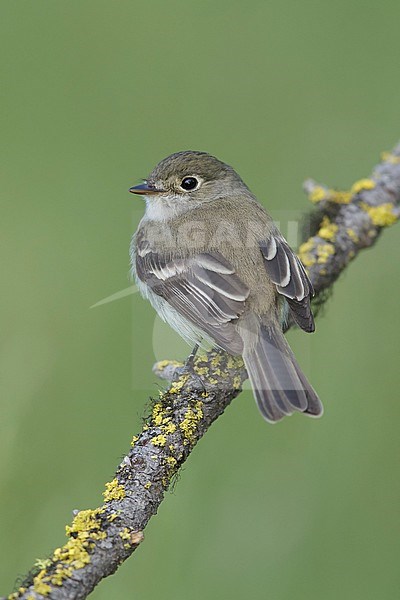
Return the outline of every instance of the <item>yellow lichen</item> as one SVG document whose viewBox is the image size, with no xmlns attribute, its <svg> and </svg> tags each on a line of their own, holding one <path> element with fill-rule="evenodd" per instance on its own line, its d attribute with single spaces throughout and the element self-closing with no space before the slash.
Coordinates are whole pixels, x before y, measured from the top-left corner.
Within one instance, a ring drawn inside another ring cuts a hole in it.
<svg viewBox="0 0 400 600">
<path fill-rule="evenodd" d="M 356 194 L 362 191 L 363 190 L 370 190 L 374 188 L 375 188 L 376 183 L 371 179 L 362 179 L 354 183 L 351 189 L 352 194 Z"/>
<path fill-rule="evenodd" d="M 151 443 L 155 446 L 161 447 L 165 446 L 167 439 L 165 435 L 164 434 L 160 434 L 151 439 Z"/>
<path fill-rule="evenodd" d="M 126 541 L 125 545 L 124 543 L 124 548 L 127 549 L 131 548 L 130 547 L 130 543 L 128 541 L 128 540 L 130 541 L 130 535 L 131 535 L 129 530 L 126 526 L 119 534 L 120 538 Z"/>
<path fill-rule="evenodd" d="M 88 537 L 89 533 L 95 530 L 99 530 L 101 526 L 101 521 L 98 517 L 104 512 L 103 509 L 98 508 L 93 510 L 91 509 L 78 511 L 74 518 L 71 525 L 65 527 L 67 536 L 75 535 Z"/>
<path fill-rule="evenodd" d="M 126 494 L 124 489 L 122 485 L 118 481 L 116 477 L 110 482 L 105 483 L 105 491 L 103 492 L 103 496 L 106 503 L 112 500 L 120 500 L 124 498 Z"/>
<path fill-rule="evenodd" d="M 309 195 L 309 198 L 312 203 L 318 203 L 325 199 L 327 199 L 327 190 L 325 189 L 321 186 L 315 186 Z"/>
<path fill-rule="evenodd" d="M 153 422 L 155 426 L 157 426 L 161 425 L 163 418 L 161 414 L 158 414 L 153 417 Z"/>
<path fill-rule="evenodd" d="M 381 156 L 382 161 L 389 162 L 387 163 L 394 164 L 400 164 L 400 156 L 392 154 L 393 153 L 387 152 L 383 152 L 381 155 Z"/>
<path fill-rule="evenodd" d="M 322 221 L 321 226 L 318 232 L 318 236 L 324 239 L 333 241 L 335 239 L 336 233 L 338 229 L 338 226 L 330 221 L 330 219 L 326 216 L 325 215 Z"/>
<path fill-rule="evenodd" d="M 64 579 L 72 574 L 71 568 L 78 569 L 82 568 L 90 562 L 90 556 L 88 550 L 93 547 L 93 540 L 98 540 L 105 539 L 106 533 L 101 530 L 101 521 L 99 517 L 104 511 L 100 508 L 93 510 L 87 510 L 79 511 L 75 516 L 71 525 L 66 527 L 66 533 L 71 537 L 65 545 L 55 550 L 53 556 L 53 562 L 65 562 L 65 566 L 58 565 L 55 573 L 51 577 L 51 582 L 55 585 L 60 585 Z"/>
<path fill-rule="evenodd" d="M 317 262 L 318 264 L 322 264 L 327 262 L 330 256 L 334 255 L 334 248 L 333 244 L 328 243 L 326 244 L 322 244 L 317 246 Z"/>
<path fill-rule="evenodd" d="M 119 531 L 119 536 L 124 540 L 129 540 L 130 538 L 130 531 L 126 526 L 120 533 Z"/>
<path fill-rule="evenodd" d="M 393 211 L 393 205 L 390 203 L 384 203 L 378 206 L 374 207 L 370 206 L 365 203 L 362 203 L 361 206 L 369 215 L 373 224 L 377 226 L 382 227 L 389 226 L 395 223 L 399 219 Z"/>
<path fill-rule="evenodd" d="M 172 384 L 168 391 L 169 391 L 170 394 L 176 394 L 180 391 L 181 391 L 184 386 L 187 382 L 189 377 L 189 375 L 182 375 L 177 381 Z"/>
<path fill-rule="evenodd" d="M 73 572 L 72 568 L 66 567 L 62 565 L 57 565 L 56 570 L 51 576 L 51 582 L 52 584 L 57 586 L 61 586 L 64 580 L 67 578 L 72 576 Z"/>
<path fill-rule="evenodd" d="M 158 361 L 154 366 L 154 370 L 157 371 L 161 371 L 165 369 L 166 367 L 171 366 L 178 367 L 183 366 L 183 363 L 175 360 L 161 360 L 163 361 Z"/>
<path fill-rule="evenodd" d="M 298 252 L 298 255 L 304 266 L 309 267 L 316 263 L 316 259 L 312 252 L 314 249 L 314 243 L 310 240 L 300 245 Z"/>
<path fill-rule="evenodd" d="M 131 446 L 134 447 L 136 442 L 139 440 L 139 436 L 135 435 L 132 438 L 131 442 Z"/>
<path fill-rule="evenodd" d="M 26 588 L 22 587 L 21 586 L 18 590 L 18 591 L 12 593 L 7 596 L 7 600 L 19 600 L 17 599 L 21 597 L 19 596 L 23 594 L 26 592 Z M 26 598 L 26 600 L 35 600 L 36 598 L 36 596 L 29 594 Z"/>
<path fill-rule="evenodd" d="M 49 558 L 43 559 L 37 558 L 34 564 L 34 566 L 37 568 L 42 570 L 48 568 L 52 563 L 52 562 Z"/>
<path fill-rule="evenodd" d="M 233 388 L 236 389 L 240 389 L 241 385 L 241 377 L 238 375 L 233 378 Z"/>
<path fill-rule="evenodd" d="M 167 487 L 171 479 L 176 472 L 178 464 L 178 462 L 176 458 L 172 456 L 169 456 L 165 458 L 165 463 L 169 466 L 168 471 L 166 476 L 162 478 L 162 482 L 165 487 Z M 188 440 L 184 439 L 184 443 L 189 444 Z"/>
<path fill-rule="evenodd" d="M 340 204 L 346 204 L 350 202 L 352 197 L 351 192 L 347 191 L 342 191 L 331 189 L 326 189 L 321 186 L 318 186 L 313 189 L 308 198 L 314 203 L 318 203 L 324 200 Z"/>
<path fill-rule="evenodd" d="M 222 360 L 222 355 L 219 353 L 214 353 L 214 354 L 211 359 L 211 364 L 214 368 L 217 367 L 221 364 Z"/>
<path fill-rule="evenodd" d="M 198 375 L 203 376 L 207 376 L 209 372 L 209 370 L 208 366 L 198 367 L 197 365 L 195 368 L 195 371 Z"/>
<path fill-rule="evenodd" d="M 90 562 L 89 550 L 94 546 L 94 540 L 100 540 L 106 538 L 106 533 L 100 529 L 102 524 L 100 516 L 105 511 L 100 508 L 93 510 L 89 510 L 79 511 L 75 516 L 71 525 L 66 526 L 66 533 L 70 538 L 65 545 L 59 548 L 55 549 L 51 560 L 49 559 L 37 561 L 37 564 L 44 567 L 34 579 L 34 591 L 45 596 L 50 592 L 51 588 L 50 584 L 60 586 L 67 577 L 71 577 L 73 573 L 73 569 L 80 569 Z M 50 574 L 46 574 L 46 568 L 53 564 L 55 564 L 55 570 Z"/>
<path fill-rule="evenodd" d="M 203 416 L 203 412 L 202 408 L 203 404 L 199 399 L 195 404 L 193 408 L 189 407 L 185 413 L 183 421 L 179 425 L 180 428 L 184 435 L 184 444 L 191 443 L 194 441 L 194 434 L 197 428 L 197 427 Z"/>
<path fill-rule="evenodd" d="M 157 426 L 161 425 L 161 424 L 163 420 L 163 408 L 162 404 L 159 402 L 154 405 L 152 412 L 152 420 L 154 425 Z"/>
<path fill-rule="evenodd" d="M 340 204 L 347 204 L 351 202 L 352 197 L 352 193 L 348 191 L 344 191 L 330 190 L 330 200 L 335 203 Z"/>
<path fill-rule="evenodd" d="M 347 228 L 346 231 L 351 240 L 356 244 L 359 242 L 359 238 L 353 229 L 349 228 Z"/>
<path fill-rule="evenodd" d="M 105 531 L 102 531 L 102 521 L 100 517 L 104 512 L 104 508 L 97 508 L 94 510 L 81 510 L 75 516 L 71 524 L 66 526 L 66 534 L 71 537 L 64 546 L 55 549 L 51 560 L 41 561 L 46 567 L 55 564 L 55 571 L 50 574 L 46 574 L 46 570 L 42 569 L 38 575 L 34 578 L 34 590 L 38 593 L 44 595 L 48 594 L 51 589 L 50 584 L 60 586 L 65 579 L 72 576 L 74 569 L 81 569 L 90 562 L 90 556 L 89 551 L 93 548 L 95 540 L 100 540 L 105 539 L 107 535 Z M 118 515 L 110 515 L 109 520 L 113 520 Z"/>
<path fill-rule="evenodd" d="M 176 425 L 173 423 L 171 422 L 164 426 L 163 427 L 163 431 L 167 434 L 174 433 L 176 430 Z"/>
<path fill-rule="evenodd" d="M 107 519 L 109 522 L 113 522 L 118 516 L 118 513 L 110 513 L 112 514 L 108 515 Z"/>
<path fill-rule="evenodd" d="M 369 190 L 374 188 L 376 184 L 372 179 L 362 179 L 354 183 L 350 191 L 342 191 L 331 189 L 327 189 L 321 186 L 316 186 L 309 195 L 311 202 L 318 203 L 324 200 L 340 204 L 347 204 L 351 202 L 353 196 L 363 190 Z"/>
<path fill-rule="evenodd" d="M 146 489 L 150 489 L 151 485 L 152 487 L 152 483 L 153 482 L 149 481 L 145 483 L 144 488 Z"/>
<path fill-rule="evenodd" d="M 241 356 L 229 356 L 226 364 L 228 369 L 238 369 L 243 368 L 244 364 L 243 360 Z"/>
<path fill-rule="evenodd" d="M 51 589 L 51 586 L 47 583 L 44 581 L 47 580 L 48 582 L 48 576 L 45 569 L 42 569 L 37 576 L 34 577 L 33 583 L 34 591 L 39 594 L 46 596 L 50 593 Z"/>
<path fill-rule="evenodd" d="M 93 545 L 92 543 L 84 539 L 84 535 L 68 540 L 66 544 L 60 548 L 56 548 L 53 554 L 53 560 L 57 562 L 61 561 L 69 565 L 75 569 L 80 569 L 90 562 L 90 556 L 88 551 Z"/>
</svg>

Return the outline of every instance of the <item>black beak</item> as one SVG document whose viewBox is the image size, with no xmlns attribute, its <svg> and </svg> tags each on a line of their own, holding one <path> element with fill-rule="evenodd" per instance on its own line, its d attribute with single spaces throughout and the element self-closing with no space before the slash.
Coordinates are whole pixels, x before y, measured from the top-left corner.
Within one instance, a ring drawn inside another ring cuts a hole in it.
<svg viewBox="0 0 400 600">
<path fill-rule="evenodd" d="M 139 185 L 129 188 L 129 192 L 140 195 L 146 195 L 159 193 L 161 191 L 152 186 L 147 183 L 144 183 Z"/>
</svg>

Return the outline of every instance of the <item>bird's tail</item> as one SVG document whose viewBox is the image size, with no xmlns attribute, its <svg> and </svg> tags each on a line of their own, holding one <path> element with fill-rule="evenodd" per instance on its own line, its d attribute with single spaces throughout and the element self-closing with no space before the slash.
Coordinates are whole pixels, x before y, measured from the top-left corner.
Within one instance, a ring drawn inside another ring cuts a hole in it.
<svg viewBox="0 0 400 600">
<path fill-rule="evenodd" d="M 285 416 L 297 411 L 316 417 L 321 416 L 323 412 L 323 407 L 316 393 L 299 366 L 282 332 L 277 324 L 272 323 L 267 325 L 257 322 L 249 336 L 249 331 L 243 335 L 244 347 L 243 357 L 257 404 L 264 418 L 270 422 L 277 422 Z"/>
</svg>

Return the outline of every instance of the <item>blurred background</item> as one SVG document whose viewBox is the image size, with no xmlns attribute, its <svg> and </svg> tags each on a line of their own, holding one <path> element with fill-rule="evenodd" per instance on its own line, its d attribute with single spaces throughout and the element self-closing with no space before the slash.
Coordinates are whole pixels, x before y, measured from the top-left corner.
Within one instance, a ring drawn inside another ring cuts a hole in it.
<svg viewBox="0 0 400 600">
<path fill-rule="evenodd" d="M 0 484 L 1 594 L 11 592 L 16 578 L 62 543 L 73 509 L 96 507 L 101 501 L 101 492 L 141 424 L 145 404 L 161 385 L 150 370 L 156 357 L 183 358 L 188 348 L 156 321 L 152 307 L 136 294 L 93 308 L 93 304 L 129 286 L 128 242 L 143 212 L 143 202 L 127 193 L 165 155 L 183 149 L 206 150 L 233 165 L 277 220 L 289 220 L 310 208 L 300 186 L 308 176 L 342 189 L 370 173 L 382 150 L 389 150 L 400 137 L 399 1 L 387 0 L 383 8 L 373 0 L 324 2 L 287 0 L 253 1 L 195 1 L 2 0 L 0 8 L 1 80 L 1 188 Z M 290 342 L 325 405 L 325 417 L 317 422 L 297 415 L 272 428 L 260 418 L 249 390 L 242 393 L 194 450 L 178 481 L 147 528 L 145 544 L 112 577 L 100 584 L 92 596 L 95 600 L 136 598 L 181 600 L 210 598 L 296 600 L 395 599 L 399 588 L 398 466 L 399 436 L 398 300 L 400 289 L 399 226 L 385 231 L 374 249 L 362 253 L 341 278 L 313 336 L 290 331 Z"/>
</svg>

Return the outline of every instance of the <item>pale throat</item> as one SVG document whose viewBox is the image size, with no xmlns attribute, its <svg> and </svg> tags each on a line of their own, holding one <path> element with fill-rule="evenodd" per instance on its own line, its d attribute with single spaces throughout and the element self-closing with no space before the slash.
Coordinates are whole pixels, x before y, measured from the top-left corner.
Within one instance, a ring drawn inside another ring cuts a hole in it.
<svg viewBox="0 0 400 600">
<path fill-rule="evenodd" d="M 187 201 L 174 195 L 167 196 L 165 195 L 158 197 L 155 195 L 146 197 L 145 196 L 146 206 L 145 214 L 143 218 L 145 220 L 158 221 L 165 221 L 178 216 L 192 209 L 197 207 L 199 203 L 191 201 Z"/>
</svg>

